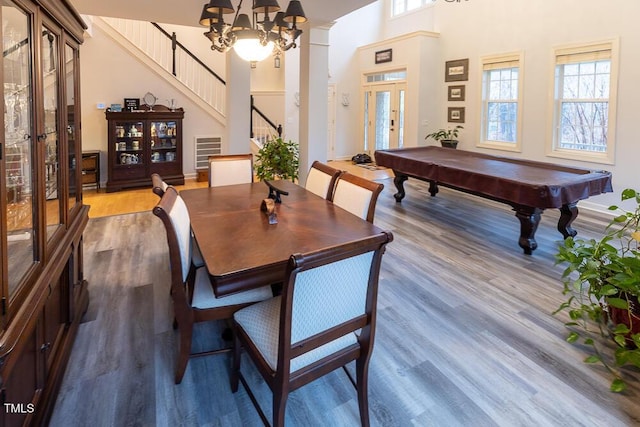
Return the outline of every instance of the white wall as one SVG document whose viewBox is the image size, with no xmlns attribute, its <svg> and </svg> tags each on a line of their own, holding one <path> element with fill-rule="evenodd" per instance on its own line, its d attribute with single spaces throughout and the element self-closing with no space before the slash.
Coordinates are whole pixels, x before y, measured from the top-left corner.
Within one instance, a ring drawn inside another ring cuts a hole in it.
<svg viewBox="0 0 640 427">
<path fill-rule="evenodd" d="M 593 169 L 606 169 L 613 173 L 614 193 L 591 198 L 580 204 L 584 207 L 604 210 L 606 206 L 618 202 L 620 193 L 624 188 L 638 186 L 636 161 L 640 156 L 640 146 L 635 139 L 640 88 L 636 80 L 640 73 L 640 37 L 637 18 L 640 14 L 640 2 L 617 0 L 605 3 L 595 0 L 567 0 L 560 2 L 532 2 L 528 0 L 472 0 L 460 2 L 436 1 L 434 6 L 393 19 L 381 25 L 383 30 L 378 39 L 363 42 L 362 32 L 372 36 L 372 30 L 362 27 L 376 27 L 375 12 L 388 17 L 389 0 L 380 0 L 375 4 L 341 18 L 332 31 L 331 64 L 340 63 L 343 67 L 332 67 L 332 81 L 338 85 L 338 95 L 346 86 L 350 92 L 355 93 L 360 84 L 357 74 L 362 71 L 346 65 L 352 52 L 347 46 L 337 49 L 332 46 L 350 41 L 362 45 L 392 38 L 407 32 L 422 30 L 440 32 L 439 50 L 423 53 L 425 61 L 435 66 L 435 96 L 431 101 L 436 105 L 438 121 L 429 128 L 446 127 L 447 85 L 444 81 L 444 62 L 448 60 L 470 58 L 469 81 L 455 84 L 466 84 L 466 101 L 454 105 L 466 107 L 466 123 L 460 138 L 462 149 Z M 545 155 L 545 145 L 550 134 L 550 106 L 549 97 L 553 88 L 552 53 L 554 46 L 616 38 L 620 38 L 620 54 L 618 91 L 615 164 L 609 165 L 554 158 Z M 522 153 L 516 153 L 476 148 L 479 128 L 480 87 L 479 57 L 488 55 L 515 51 L 524 51 L 523 139 Z M 339 121 L 337 142 L 345 154 L 352 149 L 358 123 L 355 113 Z M 413 133 L 423 137 L 425 130 L 420 128 L 421 123 L 413 123 L 417 128 Z M 414 104 L 406 108 L 417 108 Z"/>
</svg>

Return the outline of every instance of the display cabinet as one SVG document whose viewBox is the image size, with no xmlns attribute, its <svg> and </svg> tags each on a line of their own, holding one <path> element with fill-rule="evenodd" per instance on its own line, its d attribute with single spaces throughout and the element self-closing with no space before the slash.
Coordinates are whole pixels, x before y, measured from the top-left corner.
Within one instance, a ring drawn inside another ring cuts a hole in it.
<svg viewBox="0 0 640 427">
<path fill-rule="evenodd" d="M 0 426 L 45 425 L 53 406 L 81 318 L 88 305 L 87 283 L 84 277 L 82 248 L 83 232 L 88 221 L 88 207 L 82 203 L 81 173 L 76 161 L 81 157 L 81 137 L 76 131 L 80 124 L 79 49 L 86 26 L 67 0 L 4 0 L 1 5 L 3 54 L 1 79 L 4 92 L 4 132 L 0 132 L 0 273 L 2 280 L 0 291 Z"/>
<path fill-rule="evenodd" d="M 117 112 L 107 111 L 106 116 L 108 123 L 108 171 L 107 192 L 117 191 L 125 188 L 147 186 L 151 186 L 151 175 L 156 172 L 168 183 L 174 185 L 184 185 L 184 177 L 182 167 L 182 120 L 184 116 L 184 112 L 181 108 L 172 110 L 162 105 L 155 105 L 152 110 L 146 107 L 138 111 Z"/>
</svg>

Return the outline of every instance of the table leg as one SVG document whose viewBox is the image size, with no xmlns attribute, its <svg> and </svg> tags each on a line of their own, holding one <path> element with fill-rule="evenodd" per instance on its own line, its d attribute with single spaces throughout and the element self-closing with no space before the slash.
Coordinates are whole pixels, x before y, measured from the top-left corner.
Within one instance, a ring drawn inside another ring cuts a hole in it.
<svg viewBox="0 0 640 427">
<path fill-rule="evenodd" d="M 429 181 L 429 192 L 432 197 L 435 197 L 439 190 L 436 181 Z"/>
<path fill-rule="evenodd" d="M 394 170 L 395 177 L 394 179 L 394 183 L 398 191 L 394 196 L 396 200 L 396 202 L 401 202 L 401 201 L 405 196 L 406 195 L 405 190 L 403 186 L 404 182 L 408 179 L 408 176 L 400 173 Z"/>
<path fill-rule="evenodd" d="M 513 207 L 516 212 L 516 217 L 519 219 L 521 226 L 519 241 L 519 246 L 523 249 L 525 254 L 530 255 L 537 247 L 537 243 L 535 239 L 535 234 L 541 218 L 542 209 L 537 208 L 518 206 L 520 207 Z"/>
<path fill-rule="evenodd" d="M 557 227 L 558 231 L 562 234 L 565 239 L 569 237 L 573 237 L 577 235 L 577 231 L 571 227 L 572 223 L 578 215 L 577 203 L 568 203 L 570 204 L 565 204 L 559 209 L 561 213 L 558 223 Z"/>
</svg>

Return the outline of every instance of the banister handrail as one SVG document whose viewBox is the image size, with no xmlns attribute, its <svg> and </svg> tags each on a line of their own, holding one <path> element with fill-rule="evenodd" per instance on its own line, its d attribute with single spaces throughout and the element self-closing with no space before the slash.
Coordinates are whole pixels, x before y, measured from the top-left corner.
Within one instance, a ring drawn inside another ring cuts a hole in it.
<svg viewBox="0 0 640 427">
<path fill-rule="evenodd" d="M 252 113 L 255 112 L 272 128 L 277 132 L 279 137 L 281 137 L 283 129 L 281 124 L 277 125 L 266 116 L 260 109 L 256 107 L 254 103 L 254 98 L 251 94 L 250 99 L 251 109 Z M 254 137 L 253 114 L 251 114 L 250 121 L 250 133 L 251 137 Z"/>
<path fill-rule="evenodd" d="M 181 43 L 177 40 L 174 33 L 170 34 L 159 25 L 155 22 L 151 22 L 151 24 L 163 33 L 167 38 L 171 39 L 174 51 L 175 53 L 175 46 L 179 46 L 184 52 L 222 83 L 225 84 L 227 83 L 214 71 L 204 63 L 190 51 Z M 174 74 L 175 76 L 175 54 L 174 57 Z"/>
</svg>

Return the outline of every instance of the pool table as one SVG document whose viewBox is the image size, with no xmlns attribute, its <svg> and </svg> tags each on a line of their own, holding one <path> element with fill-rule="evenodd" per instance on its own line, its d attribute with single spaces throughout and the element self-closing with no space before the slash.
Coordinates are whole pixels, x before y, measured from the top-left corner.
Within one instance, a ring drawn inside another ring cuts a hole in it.
<svg viewBox="0 0 640 427">
<path fill-rule="evenodd" d="M 392 168 L 395 174 L 394 183 L 398 191 L 394 196 L 398 203 L 405 197 L 404 182 L 410 177 L 430 182 L 429 191 L 431 196 L 435 196 L 440 185 L 510 205 L 514 210 L 521 224 L 519 245 L 529 256 L 537 247 L 535 233 L 543 211 L 548 208 L 558 208 L 561 213 L 557 228 L 564 238 L 578 234 L 571 226 L 578 214 L 577 202 L 592 196 L 612 191 L 612 177 L 610 172 L 589 170 L 541 162 L 522 160 L 448 148 L 428 146 L 424 147 L 383 150 L 377 150 L 374 155 L 377 165 Z"/>
</svg>

